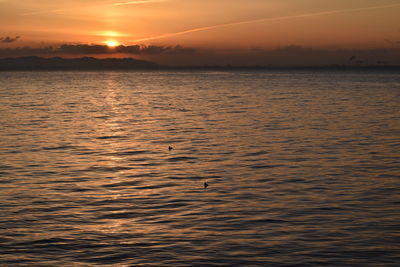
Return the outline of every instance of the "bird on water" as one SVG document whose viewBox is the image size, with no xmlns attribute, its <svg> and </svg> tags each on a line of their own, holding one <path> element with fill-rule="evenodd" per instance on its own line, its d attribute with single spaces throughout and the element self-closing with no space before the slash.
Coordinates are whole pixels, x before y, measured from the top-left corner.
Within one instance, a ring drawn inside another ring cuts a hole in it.
<svg viewBox="0 0 400 267">
<path fill-rule="evenodd" d="M 204 188 L 207 188 L 208 187 L 208 183 L 206 182 L 204 182 Z"/>
<path fill-rule="evenodd" d="M 169 152 L 170 151 L 174 148 L 170 146 L 168 148 Z"/>
</svg>

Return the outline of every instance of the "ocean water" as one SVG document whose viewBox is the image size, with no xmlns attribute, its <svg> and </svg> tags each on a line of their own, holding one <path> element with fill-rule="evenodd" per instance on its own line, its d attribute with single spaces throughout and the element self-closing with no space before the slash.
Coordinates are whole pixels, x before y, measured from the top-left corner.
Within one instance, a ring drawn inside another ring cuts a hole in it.
<svg viewBox="0 0 400 267">
<path fill-rule="evenodd" d="M 399 266 L 400 255 L 400 74 L 395 72 L 329 71 L 168 71 L 164 72 L 0 72 L 0 266 Z"/>
</svg>

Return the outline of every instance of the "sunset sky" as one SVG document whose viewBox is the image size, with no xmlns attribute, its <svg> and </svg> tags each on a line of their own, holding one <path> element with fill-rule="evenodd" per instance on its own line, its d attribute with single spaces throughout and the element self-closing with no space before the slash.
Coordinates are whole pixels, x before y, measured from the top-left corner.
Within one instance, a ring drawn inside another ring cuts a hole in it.
<svg viewBox="0 0 400 267">
<path fill-rule="evenodd" d="M 333 1 L 315 0 L 141 0 L 134 1 L 114 0 L 73 0 L 65 1 L 43 0 L 0 0 L 0 56 L 5 57 L 6 51 L 11 55 L 16 48 L 58 47 L 64 44 L 73 45 L 91 45 L 95 44 L 111 46 L 132 46 L 137 45 L 161 48 L 160 52 L 141 53 L 135 57 L 147 58 L 165 63 L 175 60 L 183 64 L 193 60 L 201 59 L 203 64 L 226 64 L 243 62 L 243 58 L 260 51 L 311 50 L 315 51 L 350 50 L 362 51 L 379 49 L 398 50 L 400 46 L 400 1 L 386 0 L 337 0 Z M 234 61 L 230 63 L 226 54 Z"/>
</svg>

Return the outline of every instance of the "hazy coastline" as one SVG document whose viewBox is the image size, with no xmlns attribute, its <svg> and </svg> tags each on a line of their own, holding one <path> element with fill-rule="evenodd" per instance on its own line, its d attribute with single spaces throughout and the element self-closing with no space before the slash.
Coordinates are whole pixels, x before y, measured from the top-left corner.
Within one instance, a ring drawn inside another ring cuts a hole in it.
<svg viewBox="0 0 400 267">
<path fill-rule="evenodd" d="M 0 58 L 0 71 L 26 71 L 77 70 L 75 71 L 84 70 L 175 70 L 241 70 L 306 70 L 384 70 L 382 71 L 390 70 L 395 71 L 400 70 L 400 65 L 353 65 L 349 64 L 345 65 L 330 64 L 324 65 L 306 65 L 308 64 L 294 66 L 290 65 L 284 66 L 270 65 L 267 63 L 264 65 L 252 65 L 248 66 L 232 65 L 194 65 L 178 66 L 164 65 L 149 61 L 134 59 L 136 58 L 106 58 L 102 59 L 91 57 L 68 58 L 56 57 L 49 58 L 33 56 L 27 56 L 23 57 L 16 57 Z"/>
</svg>

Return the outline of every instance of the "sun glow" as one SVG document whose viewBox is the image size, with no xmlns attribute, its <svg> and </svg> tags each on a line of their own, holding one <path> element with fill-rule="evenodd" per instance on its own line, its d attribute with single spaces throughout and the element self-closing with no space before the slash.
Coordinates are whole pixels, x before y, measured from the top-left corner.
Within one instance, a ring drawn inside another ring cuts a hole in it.
<svg viewBox="0 0 400 267">
<path fill-rule="evenodd" d="M 109 47 L 115 47 L 120 45 L 120 43 L 114 40 L 107 40 L 109 41 L 105 41 L 105 44 Z"/>
</svg>

